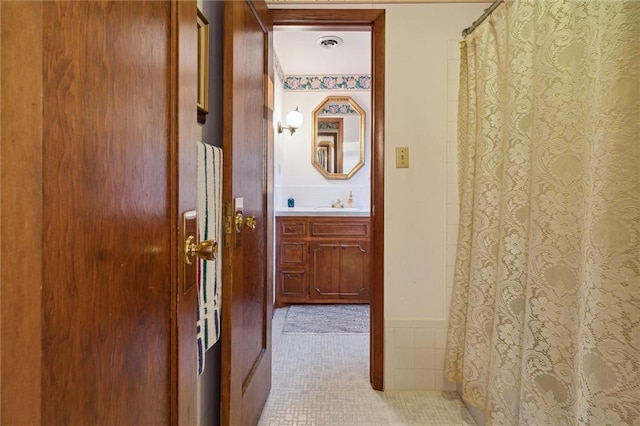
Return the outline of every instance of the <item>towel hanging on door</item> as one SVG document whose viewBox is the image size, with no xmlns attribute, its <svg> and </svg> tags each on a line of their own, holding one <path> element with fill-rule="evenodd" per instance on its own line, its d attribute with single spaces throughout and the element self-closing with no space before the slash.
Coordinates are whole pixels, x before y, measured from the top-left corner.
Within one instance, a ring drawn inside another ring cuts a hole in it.
<svg viewBox="0 0 640 426">
<path fill-rule="evenodd" d="M 199 261 L 197 342 L 198 346 L 198 373 L 202 374 L 204 367 L 205 352 L 219 340 L 220 334 L 221 278 L 222 211 L 222 149 L 198 141 L 197 184 L 197 203 L 198 229 L 200 241 L 212 239 L 218 242 L 219 246 L 218 255 L 214 261 Z"/>
</svg>

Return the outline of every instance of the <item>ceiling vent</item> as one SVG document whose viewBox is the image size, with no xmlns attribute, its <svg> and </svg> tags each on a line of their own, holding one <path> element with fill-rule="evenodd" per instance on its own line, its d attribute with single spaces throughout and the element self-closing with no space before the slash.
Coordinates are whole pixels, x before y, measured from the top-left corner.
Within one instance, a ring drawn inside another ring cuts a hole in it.
<svg viewBox="0 0 640 426">
<path fill-rule="evenodd" d="M 321 47 L 328 48 L 333 48 L 337 47 L 343 43 L 343 39 L 339 37 L 335 36 L 324 36 L 319 38 L 318 38 L 317 42 Z"/>
</svg>

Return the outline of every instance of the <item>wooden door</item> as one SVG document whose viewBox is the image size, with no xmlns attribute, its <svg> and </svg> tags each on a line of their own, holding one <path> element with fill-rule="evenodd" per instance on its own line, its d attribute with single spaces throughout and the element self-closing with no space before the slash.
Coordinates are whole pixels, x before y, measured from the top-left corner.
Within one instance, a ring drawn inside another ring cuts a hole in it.
<svg viewBox="0 0 640 426">
<path fill-rule="evenodd" d="M 273 299 L 271 262 L 272 252 L 273 219 L 271 195 L 266 190 L 272 186 L 270 149 L 273 139 L 272 110 L 272 67 L 270 57 L 272 25 L 266 5 L 261 1 L 225 1 L 224 22 L 224 85 L 223 148 L 224 154 L 223 199 L 234 217 L 241 203 L 244 217 L 256 217 L 256 227 L 252 229 L 244 224 L 232 225 L 222 255 L 223 268 L 222 335 L 221 421 L 223 425 L 252 425 L 257 423 L 271 386 L 271 323 Z"/>
<path fill-rule="evenodd" d="M 2 424 L 195 424 L 195 289 L 182 280 L 182 242 L 179 235 L 182 212 L 195 208 L 196 52 L 196 7 L 194 1 L 148 2 L 91 1 L 74 1 L 2 2 L 2 143 L 1 148 L 2 289 Z M 29 332 L 7 334 L 12 328 Z"/>
</svg>

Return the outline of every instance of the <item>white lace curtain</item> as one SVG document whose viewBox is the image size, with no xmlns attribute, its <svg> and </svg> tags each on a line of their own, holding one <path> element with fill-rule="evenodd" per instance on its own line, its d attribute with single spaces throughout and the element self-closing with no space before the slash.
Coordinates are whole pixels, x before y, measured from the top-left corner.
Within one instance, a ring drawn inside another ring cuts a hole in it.
<svg viewBox="0 0 640 426">
<path fill-rule="evenodd" d="M 483 410 L 488 425 L 640 425 L 640 1 L 535 1 L 506 1 L 462 43 L 459 110 L 459 156 L 460 224 L 445 366 L 445 378 L 461 383 L 464 399 Z"/>
</svg>

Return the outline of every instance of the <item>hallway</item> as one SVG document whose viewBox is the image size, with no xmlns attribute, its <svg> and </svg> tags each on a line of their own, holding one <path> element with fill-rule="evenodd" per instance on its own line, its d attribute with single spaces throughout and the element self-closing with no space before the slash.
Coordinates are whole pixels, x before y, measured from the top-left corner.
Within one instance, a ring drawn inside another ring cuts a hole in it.
<svg viewBox="0 0 640 426">
<path fill-rule="evenodd" d="M 276 310 L 273 320 L 273 366 L 272 389 L 258 425 L 296 425 L 350 425 L 475 425 L 474 421 L 455 392 L 423 391 L 402 391 L 398 390 L 379 392 L 372 390 L 368 380 L 369 334 L 283 334 L 283 328 L 287 307 Z"/>
</svg>

